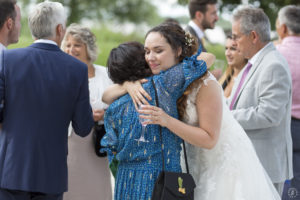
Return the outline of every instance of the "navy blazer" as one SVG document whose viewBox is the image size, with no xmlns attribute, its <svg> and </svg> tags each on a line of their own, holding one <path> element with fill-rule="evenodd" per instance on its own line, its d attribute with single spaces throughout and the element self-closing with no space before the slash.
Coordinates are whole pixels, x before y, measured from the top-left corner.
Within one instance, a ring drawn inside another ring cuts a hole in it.
<svg viewBox="0 0 300 200">
<path fill-rule="evenodd" d="M 2 119 L 2 129 L 0 132 L 0 188 L 4 188 L 17 190 L 55 194 L 61 193 L 67 191 L 67 165 L 68 143 L 68 127 L 71 121 L 74 129 L 77 134 L 83 137 L 89 134 L 93 125 L 93 120 L 91 107 L 89 101 L 88 78 L 87 67 L 84 63 L 61 51 L 59 47 L 55 45 L 43 43 L 35 43 L 30 46 L 25 48 L 9 50 L 4 50 L 0 58 L 0 101 L 4 104 L 0 110 L 3 114 Z"/>
</svg>

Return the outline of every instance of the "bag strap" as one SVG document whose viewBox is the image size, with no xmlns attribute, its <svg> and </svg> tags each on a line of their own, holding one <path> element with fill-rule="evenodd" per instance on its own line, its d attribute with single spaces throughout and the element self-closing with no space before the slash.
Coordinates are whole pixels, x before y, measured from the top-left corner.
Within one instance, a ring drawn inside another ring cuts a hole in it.
<svg viewBox="0 0 300 200">
<path fill-rule="evenodd" d="M 184 156 L 186 167 L 187 172 L 189 175 L 189 170 L 187 158 L 186 151 L 185 142 L 183 139 L 183 144 Z M 157 107 L 159 107 L 159 102 L 156 88 L 155 84 L 153 80 L 153 78 L 151 79 L 155 92 L 155 99 Z M 162 145 L 163 141 L 162 132 L 162 128 L 163 127 L 159 126 L 160 140 Z M 162 150 L 162 156 L 163 172 L 165 169 L 164 154 L 163 148 Z"/>
<path fill-rule="evenodd" d="M 151 79 L 152 83 L 152 84 L 154 88 L 155 94 L 155 98 L 156 106 L 159 107 L 159 104 L 157 92 L 155 84 L 153 80 L 153 78 Z M 163 148 L 161 152 L 162 156 L 162 163 L 163 171 L 165 171 L 165 164 L 164 157 L 164 153 Z M 160 136 L 161 146 L 163 143 L 162 132 L 162 128 L 159 124 L 159 130 Z"/>
</svg>

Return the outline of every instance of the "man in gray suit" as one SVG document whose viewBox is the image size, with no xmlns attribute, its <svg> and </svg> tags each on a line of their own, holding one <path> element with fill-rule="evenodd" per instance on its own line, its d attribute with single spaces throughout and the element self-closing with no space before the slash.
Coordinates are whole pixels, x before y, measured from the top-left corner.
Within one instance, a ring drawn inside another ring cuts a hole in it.
<svg viewBox="0 0 300 200">
<path fill-rule="evenodd" d="M 203 51 L 207 52 L 203 45 L 204 31 L 207 29 L 213 29 L 218 19 L 217 11 L 217 0 L 190 0 L 188 6 L 191 20 L 186 28 L 187 32 L 188 31 L 198 39 L 198 43 L 202 45 Z"/>
<path fill-rule="evenodd" d="M 234 42 L 238 49 L 249 61 L 246 67 L 242 70 L 237 79 L 233 88 L 232 96 L 229 100 L 230 109 L 237 120 L 246 131 L 254 146 L 260 160 L 278 191 L 282 195 L 283 184 L 286 179 L 290 179 L 293 175 L 292 168 L 292 144 L 290 127 L 291 117 L 291 77 L 287 62 L 270 41 L 270 22 L 263 10 L 253 7 L 247 6 L 235 10 L 233 15 L 232 34 Z"/>
</svg>

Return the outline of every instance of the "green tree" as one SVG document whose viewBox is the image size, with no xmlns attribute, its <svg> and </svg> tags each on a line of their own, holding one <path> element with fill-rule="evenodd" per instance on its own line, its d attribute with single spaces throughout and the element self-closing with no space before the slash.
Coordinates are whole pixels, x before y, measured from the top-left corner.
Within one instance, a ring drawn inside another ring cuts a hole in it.
<svg viewBox="0 0 300 200">
<path fill-rule="evenodd" d="M 151 4 L 149 0 L 55 0 L 61 3 L 68 8 L 69 13 L 68 24 L 75 22 L 80 22 L 83 18 L 102 20 L 114 20 L 122 22 L 126 21 L 130 21 L 136 23 L 147 22 L 145 23 L 151 24 L 156 23 L 160 18 L 157 13 L 155 6 Z M 44 0 L 19 0 L 25 7 L 32 3 L 38 3 Z"/>
<path fill-rule="evenodd" d="M 248 3 L 259 7 L 263 9 L 270 19 L 271 25 L 274 30 L 275 26 L 275 23 L 279 9 L 284 6 L 287 5 L 293 4 L 298 5 L 300 4 L 299 0 L 265 0 L 261 1 L 253 0 L 248 0 Z M 221 8 L 221 11 L 231 11 L 239 5 L 242 4 L 242 0 L 222 0 L 222 3 L 220 4 Z M 187 5 L 189 1 L 190 0 L 177 0 L 178 3 L 182 5 Z"/>
</svg>

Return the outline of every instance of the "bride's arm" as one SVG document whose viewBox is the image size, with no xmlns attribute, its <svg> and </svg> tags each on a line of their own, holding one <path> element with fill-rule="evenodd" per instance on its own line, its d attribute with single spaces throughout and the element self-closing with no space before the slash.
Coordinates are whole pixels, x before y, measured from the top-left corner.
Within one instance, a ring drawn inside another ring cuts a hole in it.
<svg viewBox="0 0 300 200">
<path fill-rule="evenodd" d="M 201 52 L 201 53 L 197 58 L 197 60 L 204 60 L 206 62 L 207 68 L 210 68 L 213 64 L 216 59 L 215 55 L 210 53 L 205 52 Z"/>
<path fill-rule="evenodd" d="M 152 120 L 146 124 L 159 124 L 162 126 L 166 127 L 171 131 L 186 141 L 196 146 L 204 148 L 209 149 L 213 148 L 217 143 L 220 131 L 222 118 L 222 96 L 221 89 L 217 82 L 213 81 L 208 81 L 208 85 L 203 85 L 199 90 L 197 97 L 197 111 L 198 115 L 199 127 L 189 125 L 183 122 L 168 115 L 160 108 L 153 106 L 147 105 L 143 107 L 143 110 L 138 110 L 142 114 L 150 114 L 150 116 L 142 117 Z"/>
<path fill-rule="evenodd" d="M 117 84 L 113 84 L 109 86 L 105 89 L 105 90 L 102 96 L 102 101 L 107 104 L 109 105 L 115 100 L 119 97 L 127 93 L 127 91 L 121 86 L 123 85 Z"/>
</svg>

